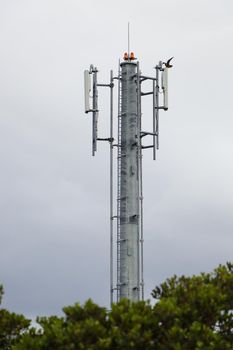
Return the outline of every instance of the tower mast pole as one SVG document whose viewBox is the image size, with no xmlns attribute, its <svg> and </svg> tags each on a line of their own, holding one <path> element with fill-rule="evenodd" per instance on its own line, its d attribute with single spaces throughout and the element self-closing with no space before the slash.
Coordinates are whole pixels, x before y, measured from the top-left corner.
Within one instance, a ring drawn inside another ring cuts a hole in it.
<svg viewBox="0 0 233 350">
<path fill-rule="evenodd" d="M 142 149 L 153 149 L 153 159 L 156 159 L 156 151 L 159 147 L 159 110 L 168 110 L 168 69 L 172 67 L 171 58 L 166 62 L 160 61 L 156 68 L 156 77 L 142 75 L 133 52 L 130 52 L 129 22 L 128 24 L 128 52 L 125 52 L 123 61 L 119 63 L 118 77 L 113 77 L 113 70 L 110 71 L 110 83 L 106 84 L 98 83 L 97 78 L 98 69 L 91 65 L 89 70 L 84 70 L 85 113 L 92 113 L 92 151 L 93 157 L 97 150 L 97 141 L 108 141 L 110 148 L 110 210 L 109 214 L 110 218 L 110 304 L 114 302 L 114 291 L 117 291 L 116 301 L 126 298 L 133 302 L 144 299 L 143 236 L 143 195 L 142 172 Z M 110 126 L 109 137 L 98 137 L 98 87 L 105 87 L 110 88 Z M 151 94 L 153 107 L 152 121 L 153 127 L 152 131 L 142 131 L 141 98 Z M 113 95 L 114 79 L 118 79 L 118 117 L 117 144 L 114 144 L 113 131 Z M 114 146 L 117 146 L 117 183 L 116 194 L 113 189 L 114 184 L 113 166 Z M 142 92 L 142 84 L 145 80 L 152 82 L 152 90 Z M 114 215 L 114 192 L 117 197 L 116 215 Z M 159 94 L 162 88 L 163 94 L 163 105 L 160 105 Z M 146 136 L 152 137 L 150 144 L 143 144 Z M 114 219 L 116 219 L 116 243 L 114 243 Z M 114 272 L 116 267 L 116 276 Z"/>
<path fill-rule="evenodd" d="M 121 147 L 120 172 L 121 179 L 120 184 L 120 276 L 119 295 L 120 299 L 127 298 L 132 301 L 136 301 L 140 299 L 140 280 L 139 271 L 140 271 L 139 242 L 139 160 L 138 154 L 140 142 L 139 137 L 140 133 L 139 129 L 138 114 L 137 71 L 137 64 L 126 59 L 121 65 L 121 83 L 122 87 L 120 97 L 122 102 L 121 111 L 121 145 L 118 146 Z"/>
</svg>

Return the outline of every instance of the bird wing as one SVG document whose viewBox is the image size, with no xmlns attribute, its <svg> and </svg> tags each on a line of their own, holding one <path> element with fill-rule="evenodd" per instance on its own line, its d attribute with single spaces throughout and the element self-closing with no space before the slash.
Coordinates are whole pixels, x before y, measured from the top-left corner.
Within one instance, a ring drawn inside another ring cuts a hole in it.
<svg viewBox="0 0 233 350">
<path fill-rule="evenodd" d="M 170 63 L 171 61 L 174 57 L 171 57 L 171 58 L 167 60 L 166 65 L 166 67 L 171 67 Z"/>
</svg>

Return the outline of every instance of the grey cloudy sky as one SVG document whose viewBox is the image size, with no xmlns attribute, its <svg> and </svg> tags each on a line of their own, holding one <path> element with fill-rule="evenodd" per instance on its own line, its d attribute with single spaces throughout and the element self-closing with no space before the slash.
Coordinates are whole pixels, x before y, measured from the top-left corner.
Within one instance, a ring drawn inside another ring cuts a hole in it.
<svg viewBox="0 0 233 350">
<path fill-rule="evenodd" d="M 124 1 L 32 0 L 0 0 L 0 268 L 0 281 L 5 287 L 4 307 L 30 316 L 59 313 L 62 307 L 78 301 L 83 302 L 90 297 L 102 305 L 109 304 L 109 190 L 109 157 L 107 145 L 101 145 L 95 159 L 91 155 L 91 118 L 83 113 L 83 71 L 92 63 L 98 66 L 100 82 L 108 82 L 110 68 L 117 74 L 118 60 L 127 48 L 127 21 L 131 22 L 131 46 L 139 60 L 144 74 L 153 75 L 153 68 L 159 60 L 175 56 L 174 67 L 170 73 L 170 110 L 161 113 L 160 148 L 157 161 L 153 163 L 150 151 L 144 152 L 145 266 L 146 298 L 150 293 L 154 286 L 173 274 L 190 274 L 208 271 L 232 258 L 233 234 L 233 162 L 232 116 L 233 6 L 232 0 L 175 0 L 128 2 Z M 107 133 L 108 93 L 101 90 L 99 131 L 104 137 Z M 151 118 L 152 109 L 149 102 L 144 104 L 144 122 Z"/>
</svg>

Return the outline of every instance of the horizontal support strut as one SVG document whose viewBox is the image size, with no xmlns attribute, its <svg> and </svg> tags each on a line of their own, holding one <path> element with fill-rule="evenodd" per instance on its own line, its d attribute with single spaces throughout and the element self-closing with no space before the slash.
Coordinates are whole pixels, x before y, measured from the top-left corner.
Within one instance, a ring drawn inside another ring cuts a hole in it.
<svg viewBox="0 0 233 350">
<path fill-rule="evenodd" d="M 114 138 L 97 138 L 98 141 L 104 141 L 113 142 L 114 140 Z"/>
<path fill-rule="evenodd" d="M 149 92 L 141 92 L 141 96 L 152 95 L 153 95 L 153 91 Z"/>
<path fill-rule="evenodd" d="M 151 145 L 147 145 L 149 146 L 141 146 L 142 150 L 143 149 L 153 148 L 155 146 Z"/>
<path fill-rule="evenodd" d="M 142 82 L 146 80 L 152 80 L 156 81 L 157 79 L 154 77 L 145 76 L 141 75 L 140 79 L 141 77 L 140 82 Z"/>
<path fill-rule="evenodd" d="M 159 134 L 156 132 L 155 133 L 151 132 L 142 131 L 140 136 L 141 138 L 147 136 L 147 135 L 156 136 Z"/>
<path fill-rule="evenodd" d="M 112 87 L 115 85 L 111 84 L 97 84 L 98 87 Z"/>
<path fill-rule="evenodd" d="M 163 106 L 159 106 L 161 107 L 155 107 L 156 111 L 157 110 L 159 109 L 168 110 L 168 108 Z"/>
</svg>

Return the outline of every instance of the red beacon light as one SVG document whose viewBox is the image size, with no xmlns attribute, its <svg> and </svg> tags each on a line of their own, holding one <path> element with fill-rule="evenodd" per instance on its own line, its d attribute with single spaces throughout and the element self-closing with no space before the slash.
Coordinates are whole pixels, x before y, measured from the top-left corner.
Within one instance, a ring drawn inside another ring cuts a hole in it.
<svg viewBox="0 0 233 350">
<path fill-rule="evenodd" d="M 123 58 L 125 61 L 131 61 L 136 60 L 136 58 L 134 52 L 130 52 L 130 54 L 129 54 L 126 52 L 125 51 Z"/>
<path fill-rule="evenodd" d="M 136 59 L 133 51 L 132 53 L 131 51 L 130 56 L 130 60 L 135 60 Z"/>
<path fill-rule="evenodd" d="M 128 58 L 128 54 L 129 53 L 125 52 L 123 58 L 125 61 L 128 61 L 129 57 Z"/>
</svg>

